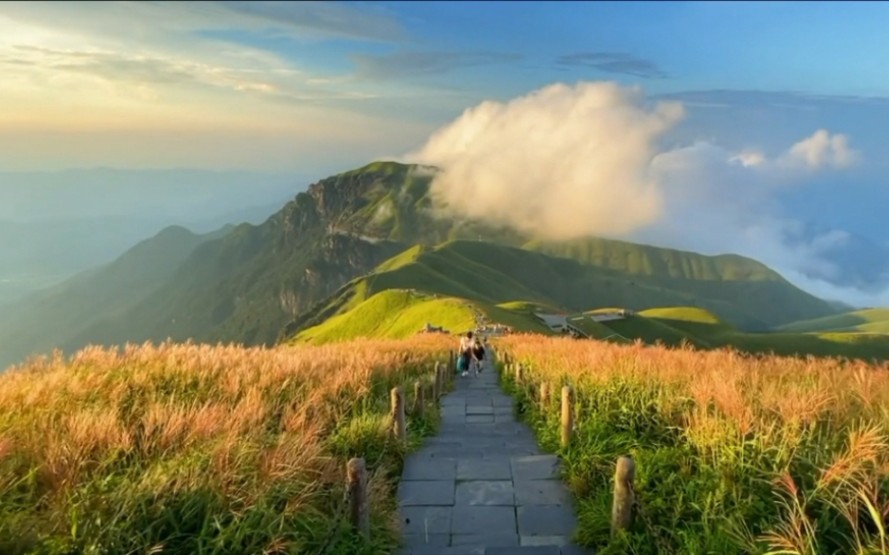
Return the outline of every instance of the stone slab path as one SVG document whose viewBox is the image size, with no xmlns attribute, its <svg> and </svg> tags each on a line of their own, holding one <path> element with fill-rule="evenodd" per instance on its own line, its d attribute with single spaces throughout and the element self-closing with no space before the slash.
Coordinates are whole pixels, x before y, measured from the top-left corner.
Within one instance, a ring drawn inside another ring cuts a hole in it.
<svg viewBox="0 0 889 555">
<path fill-rule="evenodd" d="M 496 373 L 489 364 L 479 376 L 456 377 L 455 390 L 441 399 L 442 424 L 439 433 L 407 458 L 397 494 L 405 547 L 396 553 L 403 555 L 575 555 L 592 553 L 571 544 L 570 538 L 577 524 L 569 493 L 560 480 L 557 456 L 542 454 L 529 428 L 514 419 L 513 399 L 500 389 Z"/>
</svg>

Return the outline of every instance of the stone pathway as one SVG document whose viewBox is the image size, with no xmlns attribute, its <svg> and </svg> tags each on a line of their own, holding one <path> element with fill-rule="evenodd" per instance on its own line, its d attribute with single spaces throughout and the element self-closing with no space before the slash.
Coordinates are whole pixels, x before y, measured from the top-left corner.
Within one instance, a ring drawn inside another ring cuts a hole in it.
<svg viewBox="0 0 889 555">
<path fill-rule="evenodd" d="M 591 553 L 569 543 L 576 521 L 569 494 L 559 479 L 557 456 L 542 454 L 530 430 L 514 419 L 512 399 L 499 388 L 496 372 L 489 365 L 479 376 L 457 377 L 455 390 L 441 399 L 442 423 L 438 436 L 427 439 L 423 447 L 407 458 L 398 491 L 398 500 L 405 547 L 397 552 L 402 555 L 574 555 Z"/>
</svg>

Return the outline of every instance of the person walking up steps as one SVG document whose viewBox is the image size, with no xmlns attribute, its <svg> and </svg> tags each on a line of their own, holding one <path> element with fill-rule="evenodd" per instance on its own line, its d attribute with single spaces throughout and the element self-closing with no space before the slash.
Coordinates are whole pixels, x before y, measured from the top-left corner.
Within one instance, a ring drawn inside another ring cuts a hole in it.
<svg viewBox="0 0 889 555">
<path fill-rule="evenodd" d="M 476 375 L 480 374 L 483 368 L 484 361 L 485 355 L 485 349 L 478 337 L 476 337 L 474 341 L 472 352 L 473 358 L 475 361 L 475 373 Z"/>
<path fill-rule="evenodd" d="M 473 331 L 468 331 L 465 336 L 461 337 L 457 364 L 457 368 L 463 377 L 468 376 L 473 355 Z"/>
</svg>

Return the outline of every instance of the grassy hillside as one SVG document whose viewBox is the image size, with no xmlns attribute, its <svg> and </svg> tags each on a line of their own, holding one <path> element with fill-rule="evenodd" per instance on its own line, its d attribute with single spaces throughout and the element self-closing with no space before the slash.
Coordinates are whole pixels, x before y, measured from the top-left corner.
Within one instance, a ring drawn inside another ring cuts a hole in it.
<svg viewBox="0 0 889 555">
<path fill-rule="evenodd" d="M 450 241 L 435 247 L 413 247 L 388 260 L 366 275 L 352 281 L 325 300 L 304 313 L 284 331 L 288 337 L 298 330 L 319 325 L 326 319 L 350 310 L 376 293 L 391 289 L 412 289 L 441 295 L 468 299 L 489 305 L 509 303 L 519 312 L 529 312 L 535 307 L 576 313 L 592 306 L 618 305 L 638 310 L 659 306 L 695 304 L 711 311 L 739 328 L 762 329 L 775 321 L 761 319 L 761 312 L 774 313 L 785 305 L 791 312 L 800 306 L 796 302 L 805 294 L 782 281 L 735 282 L 748 290 L 749 296 L 733 297 L 734 288 L 727 282 L 724 290 L 713 288 L 715 297 L 707 297 L 665 287 L 650 278 L 629 278 L 620 272 L 513 247 L 475 241 Z M 662 329 L 663 340 L 673 343 L 679 340 L 671 329 Z M 782 291 L 789 304 L 770 296 L 777 291 Z M 811 311 L 819 313 L 822 307 L 820 301 L 814 299 Z M 771 304 L 767 307 L 758 302 L 758 298 L 767 298 Z M 640 332 L 644 337 L 654 336 Z"/>
<path fill-rule="evenodd" d="M 557 308 L 549 305 L 519 300 L 514 301 L 510 301 L 497 304 L 496 306 L 510 311 L 528 314 L 532 314 L 536 312 L 549 313 L 558 312 Z"/>
<path fill-rule="evenodd" d="M 647 318 L 654 318 L 681 322 L 720 326 L 724 325 L 720 319 L 713 314 L 706 310 L 694 307 L 663 307 L 659 308 L 648 309 L 638 314 Z"/>
<path fill-rule="evenodd" d="M 442 327 L 452 333 L 462 333 L 475 327 L 474 313 L 465 301 L 453 298 L 436 298 L 426 295 L 405 290 L 387 290 L 372 296 L 347 312 L 331 318 L 318 326 L 310 328 L 298 334 L 295 339 L 299 342 L 322 343 L 361 337 L 378 338 L 404 338 L 415 334 L 423 328 L 427 322 L 435 326 Z"/>
<path fill-rule="evenodd" d="M 532 241 L 525 244 L 524 248 L 554 256 L 576 260 L 584 264 L 615 271 L 631 280 L 683 293 L 690 297 L 708 299 L 708 303 L 685 303 L 709 309 L 744 329 L 763 331 L 770 328 L 769 322 L 778 325 L 802 319 L 801 314 L 831 315 L 836 313 L 836 309 L 828 303 L 798 289 L 768 267 L 754 260 L 736 255 L 707 256 L 689 252 L 598 238 L 589 238 L 557 243 Z M 733 308 L 729 306 L 748 306 L 744 311 L 729 315 Z M 713 301 L 722 301 L 729 305 L 716 308 Z M 630 307 L 628 303 L 618 303 Z"/>
<path fill-rule="evenodd" d="M 779 331 L 792 332 L 851 331 L 889 334 L 889 309 L 882 308 L 855 311 L 792 323 L 780 327 Z"/>
<path fill-rule="evenodd" d="M 706 348 L 711 346 L 708 342 L 692 334 L 655 319 L 638 316 L 629 316 L 620 320 L 613 320 L 602 322 L 602 325 L 623 337 L 630 340 L 639 339 L 648 344 L 661 343 L 668 346 L 679 346 L 686 342 L 700 348 Z"/>
<path fill-rule="evenodd" d="M 736 255 L 707 256 L 690 252 L 601 238 L 586 238 L 560 242 L 530 241 L 524 244 L 523 248 L 559 257 L 573 259 L 585 264 L 608 268 L 632 275 L 658 276 L 664 278 L 704 281 L 781 281 L 780 276 L 766 266 L 754 260 Z"/>
<path fill-rule="evenodd" d="M 621 320 L 613 320 L 597 323 L 581 315 L 569 319 L 573 325 L 586 321 L 586 325 L 596 324 L 628 340 L 641 340 L 649 345 L 659 342 L 669 346 L 678 346 L 684 342 L 701 349 L 730 347 L 743 352 L 758 354 L 772 354 L 788 356 L 834 356 L 868 360 L 889 360 L 889 337 L 876 334 L 852 333 L 750 333 L 739 331 L 709 312 L 695 307 L 665 307 L 645 310 Z M 601 330 L 596 330 L 591 336 L 602 339 L 606 337 Z"/>
<path fill-rule="evenodd" d="M 720 343 L 719 336 L 726 334 L 735 334 L 737 330 L 710 312 L 696 307 L 663 307 L 641 311 L 638 315 L 645 318 L 651 319 L 690 335 L 705 343 Z"/>
<path fill-rule="evenodd" d="M 774 354 L 790 356 L 806 355 L 843 357 L 857 359 L 882 361 L 889 360 L 889 337 L 879 334 L 853 333 L 735 333 L 735 334 L 720 336 L 721 342 L 710 341 L 715 346 L 732 346 L 744 351 L 753 353 Z"/>
<path fill-rule="evenodd" d="M 346 311 L 327 319 L 323 323 L 303 330 L 291 339 L 292 343 L 308 342 L 316 344 L 360 338 L 376 338 L 399 339 L 417 334 L 428 323 L 433 326 L 443 328 L 451 334 L 460 334 L 476 328 L 476 312 L 483 314 L 491 322 L 510 326 L 519 331 L 547 333 L 547 329 L 527 314 L 483 303 L 452 297 L 440 297 L 412 290 L 389 289 L 373 295 Z"/>
</svg>

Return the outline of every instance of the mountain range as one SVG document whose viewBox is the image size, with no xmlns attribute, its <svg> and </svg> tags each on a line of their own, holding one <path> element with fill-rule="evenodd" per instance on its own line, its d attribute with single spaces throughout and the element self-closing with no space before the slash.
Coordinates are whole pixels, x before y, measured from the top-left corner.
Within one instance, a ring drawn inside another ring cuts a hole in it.
<svg viewBox="0 0 889 555">
<path fill-rule="evenodd" d="M 408 289 L 496 305 L 516 301 L 536 302 L 562 311 L 580 311 L 601 306 L 619 306 L 636 309 L 663 306 L 688 305 L 704 308 L 741 330 L 760 331 L 798 321 L 837 314 L 838 308 L 801 290 L 758 261 L 734 255 L 712 256 L 597 238 L 555 243 L 452 215 L 434 201 L 429 187 L 436 169 L 389 162 L 378 162 L 315 182 L 262 223 L 223 227 L 211 233 L 196 234 L 180 227 L 169 228 L 134 247 L 113 262 L 4 307 L 0 319 L 0 366 L 58 347 L 68 352 L 89 343 L 112 344 L 163 339 L 273 344 L 341 314 L 382 291 Z"/>
<path fill-rule="evenodd" d="M 293 177 L 266 173 L 187 170 L 119 170 L 98 168 L 49 172 L 0 172 L 0 306 L 21 298 L 31 292 L 57 284 L 78 273 L 111 262 L 139 241 L 170 225 L 181 225 L 199 233 L 206 233 L 231 222 L 261 223 L 282 206 L 294 189 Z"/>
</svg>

